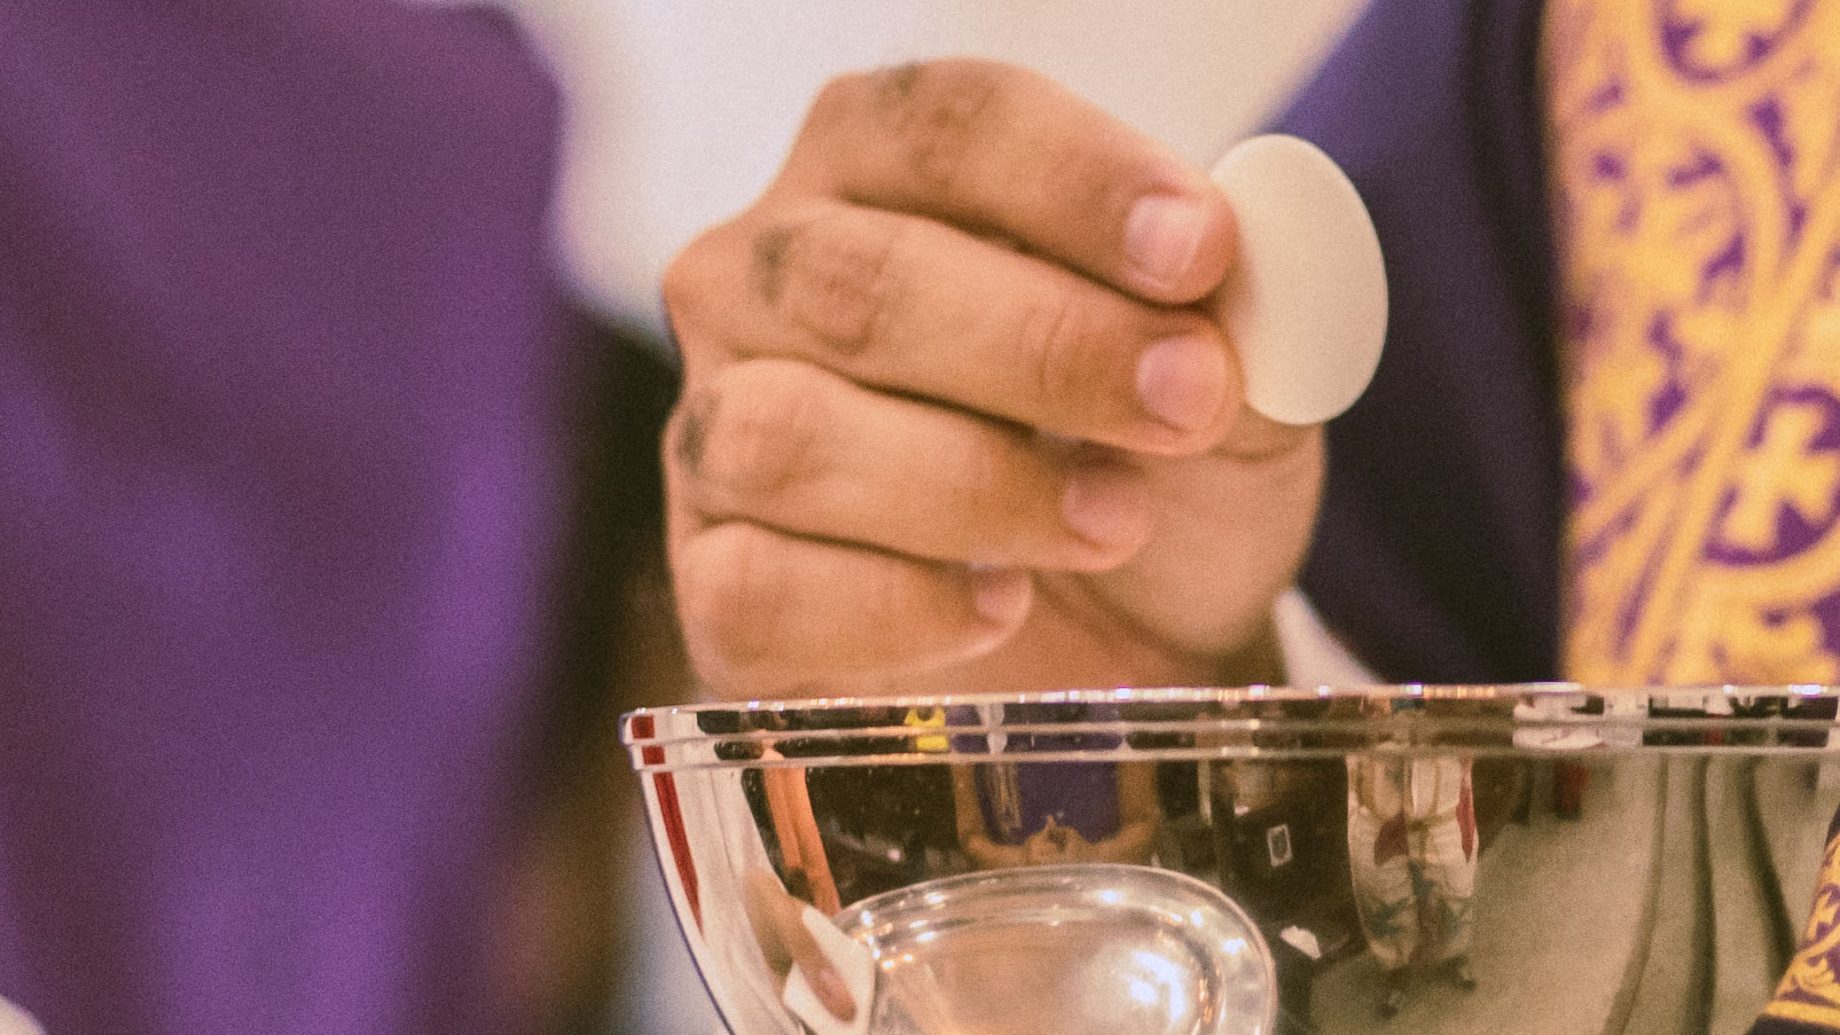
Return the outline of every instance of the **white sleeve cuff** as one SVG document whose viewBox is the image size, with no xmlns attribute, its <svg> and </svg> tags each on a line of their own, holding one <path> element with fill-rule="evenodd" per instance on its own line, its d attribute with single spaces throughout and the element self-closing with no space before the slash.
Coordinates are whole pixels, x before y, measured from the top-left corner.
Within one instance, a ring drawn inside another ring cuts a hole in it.
<svg viewBox="0 0 1840 1035">
<path fill-rule="evenodd" d="M 1370 685 L 1380 682 L 1377 676 L 1360 661 L 1329 631 L 1311 602 L 1299 589 L 1293 587 L 1283 592 L 1274 603 L 1272 611 L 1273 621 L 1289 684 L 1295 686 L 1339 686 Z"/>
</svg>

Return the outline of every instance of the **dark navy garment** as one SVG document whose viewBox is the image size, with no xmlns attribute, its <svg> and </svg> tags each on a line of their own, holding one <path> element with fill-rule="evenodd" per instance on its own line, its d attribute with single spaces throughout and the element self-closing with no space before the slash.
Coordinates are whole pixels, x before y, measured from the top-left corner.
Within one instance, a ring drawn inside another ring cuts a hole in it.
<svg viewBox="0 0 1840 1035">
<path fill-rule="evenodd" d="M 1544 196 L 1539 96 L 1535 87 L 1541 4 L 1529 0 L 1381 0 L 1363 17 L 1276 127 L 1315 141 L 1347 169 L 1374 215 L 1386 258 L 1391 314 L 1385 353 L 1370 392 L 1330 428 L 1327 490 L 1316 542 L 1301 581 L 1331 627 L 1387 679 L 1447 682 L 1550 679 L 1558 674 L 1558 585 L 1563 502 L 1555 353 L 1551 332 L 1553 270 Z"/>
</svg>

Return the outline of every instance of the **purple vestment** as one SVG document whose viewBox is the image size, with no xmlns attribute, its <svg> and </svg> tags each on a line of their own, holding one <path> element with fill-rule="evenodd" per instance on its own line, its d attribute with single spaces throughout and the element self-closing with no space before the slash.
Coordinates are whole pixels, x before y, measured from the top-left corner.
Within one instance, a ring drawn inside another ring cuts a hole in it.
<svg viewBox="0 0 1840 1035">
<path fill-rule="evenodd" d="M 157 1035 L 517 1031 L 491 994 L 491 885 L 504 852 L 541 682 L 551 674 L 552 607 L 566 507 L 566 363 L 545 227 L 558 114 L 553 84 L 505 19 L 481 12 L 344 0 L 209 3 L 13 0 L 0 6 L 0 944 L 0 989 L 59 1035 Z"/>
</svg>

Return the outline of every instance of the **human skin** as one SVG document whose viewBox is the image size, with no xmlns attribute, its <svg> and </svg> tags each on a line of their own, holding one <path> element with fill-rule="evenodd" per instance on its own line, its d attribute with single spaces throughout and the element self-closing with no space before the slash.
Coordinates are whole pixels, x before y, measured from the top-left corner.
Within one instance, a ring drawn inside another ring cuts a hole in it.
<svg viewBox="0 0 1840 1035">
<path fill-rule="evenodd" d="M 1154 766 L 1142 763 L 1127 763 L 1116 767 L 1121 826 L 1111 836 L 1088 842 L 1075 828 L 1058 826 L 1051 817 L 1045 827 L 1017 845 L 999 844 L 990 838 L 979 803 L 975 774 L 971 766 L 953 766 L 955 813 L 960 845 L 978 869 L 996 869 L 1081 862 L 1144 864 L 1150 857 L 1159 825 L 1160 814 L 1154 782 Z"/>
<path fill-rule="evenodd" d="M 667 270 L 663 294 L 684 361 L 685 389 L 665 441 L 670 556 L 685 638 L 700 678 L 722 697 L 1208 683 L 1267 674 L 1235 672 L 1233 659 L 1260 651 L 1270 604 L 1298 567 L 1316 510 L 1322 469 L 1321 429 L 1277 425 L 1246 410 L 1230 329 L 1218 325 L 1208 301 L 1233 272 L 1234 220 L 1228 201 L 1199 170 L 1041 76 L 990 62 L 951 60 L 841 77 L 821 91 L 778 178 L 752 207 L 695 239 Z"/>
</svg>

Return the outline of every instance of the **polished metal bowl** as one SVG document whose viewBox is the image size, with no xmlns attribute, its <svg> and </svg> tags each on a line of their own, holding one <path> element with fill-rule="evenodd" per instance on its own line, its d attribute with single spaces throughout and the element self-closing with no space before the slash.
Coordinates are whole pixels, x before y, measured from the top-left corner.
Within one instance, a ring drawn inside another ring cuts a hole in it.
<svg viewBox="0 0 1840 1035">
<path fill-rule="evenodd" d="M 1030 867 L 959 874 L 884 893 L 852 907 L 841 919 L 841 928 L 867 946 L 880 966 L 873 1030 L 964 1033 L 1059 1032 L 1069 1033 L 1178 1032 L 1212 1035 L 1254 1035 L 1270 1031 L 1276 1004 L 1274 962 L 1252 920 L 1216 887 L 1178 873 L 1144 866 L 1095 863 Z"/>
<path fill-rule="evenodd" d="M 1814 687 L 1623 690 L 1547 685 L 1118 690 L 1025 695 L 754 703 L 645 710 L 624 718 L 663 872 L 689 947 L 724 1018 L 737 1035 L 1066 1033 L 1176 1035 L 1381 1032 L 1739 1035 L 1764 1012 L 1794 1020 L 1840 1019 L 1840 899 L 1827 842 L 1840 795 L 1840 748 L 1830 747 L 1838 690 Z M 846 1021 L 799 990 L 816 985 L 826 961 L 851 1008 Z"/>
</svg>

